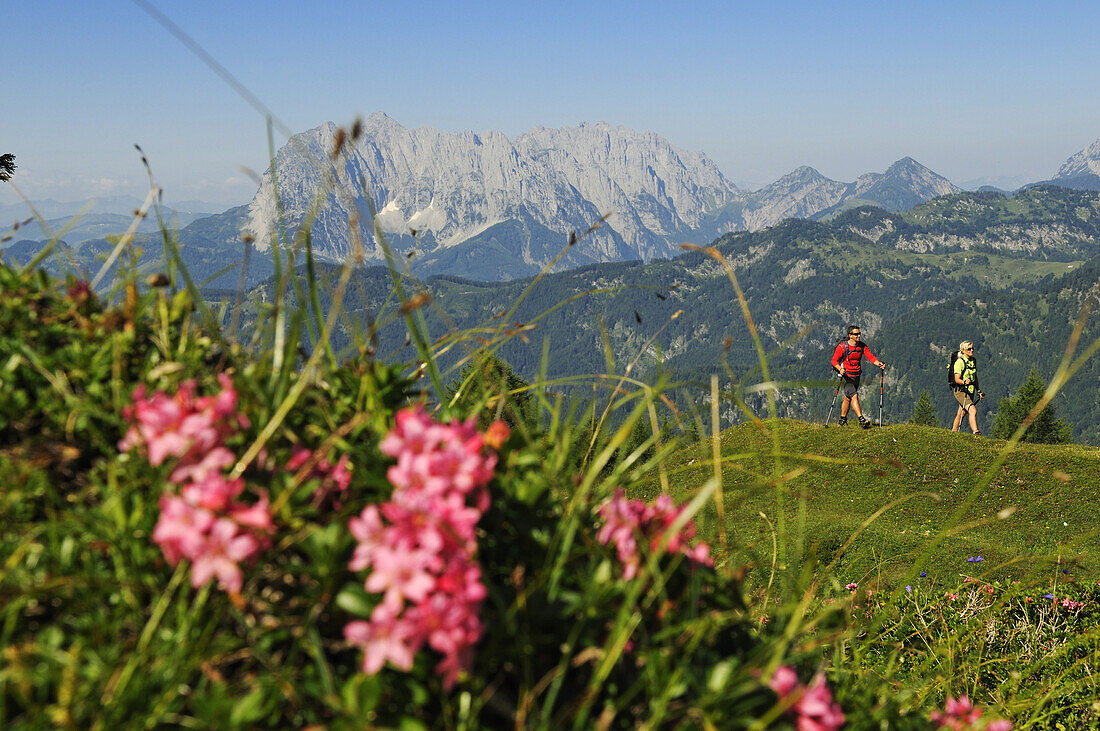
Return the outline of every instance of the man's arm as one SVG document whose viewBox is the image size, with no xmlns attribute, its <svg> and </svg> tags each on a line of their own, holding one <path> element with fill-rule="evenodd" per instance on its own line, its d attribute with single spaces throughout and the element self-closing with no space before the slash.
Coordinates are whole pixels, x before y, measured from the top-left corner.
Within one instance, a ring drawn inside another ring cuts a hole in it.
<svg viewBox="0 0 1100 731">
<path fill-rule="evenodd" d="M 864 352 L 870 362 L 875 366 L 881 369 L 885 370 L 885 363 L 877 358 L 864 344 Z"/>
</svg>

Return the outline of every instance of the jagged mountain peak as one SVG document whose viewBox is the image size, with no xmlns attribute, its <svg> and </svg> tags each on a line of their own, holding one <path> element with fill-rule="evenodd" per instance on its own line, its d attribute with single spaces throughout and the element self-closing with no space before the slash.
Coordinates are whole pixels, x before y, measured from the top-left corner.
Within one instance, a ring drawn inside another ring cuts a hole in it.
<svg viewBox="0 0 1100 731">
<path fill-rule="evenodd" d="M 896 171 L 912 169 L 923 170 L 929 170 L 910 156 L 905 156 L 896 161 L 889 166 L 886 171 L 888 174 Z"/>
<path fill-rule="evenodd" d="M 1061 179 L 1072 178 L 1084 175 L 1100 175 L 1100 138 L 1086 148 L 1070 157 L 1059 169 L 1053 179 Z"/>
<path fill-rule="evenodd" d="M 577 247 L 569 247 L 559 269 L 591 262 L 662 257 L 678 254 L 681 242 L 706 243 L 729 231 L 760 229 L 788 218 L 808 218 L 886 183 L 884 194 L 860 200 L 900 210 L 954 187 L 908 157 L 901 159 L 886 172 L 865 175 L 856 183 L 837 182 L 804 165 L 753 194 L 738 189 L 705 153 L 683 149 L 657 134 L 599 121 L 554 128 L 536 126 L 512 139 L 500 132 L 442 131 L 426 126 L 409 129 L 381 111 L 367 116 L 360 136 L 332 157 L 338 128 L 331 121 L 293 136 L 281 150 L 249 207 L 250 227 L 261 249 L 274 237 L 281 210 L 292 227 L 310 219 L 314 252 L 320 259 L 343 260 L 362 242 L 366 261 L 381 261 L 385 256 L 375 236 L 375 224 L 397 250 L 416 253 L 412 266 L 415 274 L 447 273 L 494 278 L 532 275 L 557 256 L 573 232 L 584 231 L 606 214 L 612 214 Z"/>
<path fill-rule="evenodd" d="M 380 110 L 370 113 L 365 121 L 369 124 L 374 124 L 374 125 L 392 122 L 393 124 L 399 124 L 383 111 Z"/>
<path fill-rule="evenodd" d="M 680 149 L 658 135 L 600 122 L 552 129 L 539 126 L 511 140 L 501 132 L 447 132 L 428 127 L 409 129 L 379 111 L 366 119 L 361 136 L 335 159 L 331 157 L 337 127 L 330 122 L 294 136 L 275 158 L 276 177 L 268 173 L 250 207 L 252 229 L 261 247 L 275 234 L 278 207 L 272 181 L 279 180 L 281 200 L 291 225 L 305 220 L 319 194 L 322 200 L 312 223 L 314 250 L 322 258 L 341 260 L 351 252 L 356 238 L 364 242 L 367 261 L 383 259 L 382 249 L 373 239 L 372 210 L 381 229 L 407 248 L 413 245 L 408 232 L 417 230 L 419 255 L 414 266 L 428 267 L 448 249 L 484 239 L 497 240 L 499 226 L 540 241 L 507 242 L 515 259 L 512 276 L 534 273 L 555 256 L 573 231 L 584 231 L 608 212 L 614 215 L 566 257 L 565 265 L 630 258 L 646 259 L 673 254 L 682 240 L 705 242 L 721 231 L 698 230 L 724 206 L 738 199 L 740 192 L 704 154 Z"/>
<path fill-rule="evenodd" d="M 770 185 L 784 185 L 796 182 L 813 182 L 824 181 L 835 182 L 823 175 L 816 169 L 810 166 L 803 165 L 781 177 Z"/>
<path fill-rule="evenodd" d="M 877 203 L 890 210 L 906 210 L 930 198 L 962 192 L 962 189 L 910 157 L 903 157 L 889 166 L 883 174 L 872 173 L 862 176 L 854 183 L 851 192 L 852 196 Z"/>
<path fill-rule="evenodd" d="M 772 183 L 755 192 L 754 196 L 759 199 L 765 199 L 773 196 L 811 188 L 844 186 L 844 184 L 827 178 L 814 168 L 809 166 L 801 166 L 784 175 Z"/>
<path fill-rule="evenodd" d="M 917 161 L 912 157 L 906 156 L 892 163 L 886 170 L 884 176 L 900 176 L 919 177 L 930 180 L 935 179 L 949 183 L 951 182 L 935 173 L 931 169 Z"/>
</svg>

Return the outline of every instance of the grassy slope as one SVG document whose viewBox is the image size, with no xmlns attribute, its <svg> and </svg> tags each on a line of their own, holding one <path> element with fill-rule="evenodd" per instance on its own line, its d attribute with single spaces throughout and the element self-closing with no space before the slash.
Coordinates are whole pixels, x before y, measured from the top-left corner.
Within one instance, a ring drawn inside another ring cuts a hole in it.
<svg viewBox="0 0 1100 731">
<path fill-rule="evenodd" d="M 951 516 L 983 480 L 1007 443 L 928 427 L 902 425 L 863 430 L 852 426 L 831 428 L 795 421 L 780 421 L 777 430 L 782 457 L 781 473 L 803 466 L 807 471 L 786 484 L 786 525 L 792 536 L 798 519 L 798 494 L 805 495 L 805 538 L 822 562 L 829 562 L 865 519 L 894 501 L 905 499 L 870 524 L 839 560 L 837 575 L 844 581 L 860 581 L 880 572 L 886 580 L 901 578 L 932 539 L 954 526 Z M 956 580 L 959 573 L 1025 581 L 1041 581 L 1063 576 L 1066 568 L 1100 574 L 1095 508 L 1100 502 L 1100 450 L 1076 445 L 1018 445 L 965 510 L 960 523 L 979 523 L 948 537 L 914 569 L 945 580 Z M 772 440 L 758 427 L 747 423 L 722 433 L 724 500 L 729 534 L 735 544 L 747 545 L 761 563 L 770 563 L 772 534 L 760 511 L 778 526 L 778 491 L 766 485 L 773 475 Z M 666 463 L 673 497 L 683 501 L 711 476 L 709 441 L 677 451 Z M 712 504 L 700 520 L 704 537 L 717 545 L 715 512 Z M 1016 510 L 1009 518 L 998 520 L 997 513 L 1013 506 Z M 983 556 L 981 564 L 967 563 L 967 557 Z"/>
</svg>

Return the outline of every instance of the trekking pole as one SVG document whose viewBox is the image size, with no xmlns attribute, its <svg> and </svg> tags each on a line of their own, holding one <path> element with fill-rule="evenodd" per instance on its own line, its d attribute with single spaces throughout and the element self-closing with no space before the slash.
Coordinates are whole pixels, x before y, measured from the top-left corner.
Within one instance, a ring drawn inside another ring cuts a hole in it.
<svg viewBox="0 0 1100 731">
<path fill-rule="evenodd" d="M 884 382 L 885 368 L 881 369 L 880 388 L 880 412 L 879 425 L 880 427 L 884 425 L 883 418 L 883 402 Z"/>
<path fill-rule="evenodd" d="M 831 418 L 832 411 L 835 405 L 836 400 L 839 393 L 840 388 L 842 381 L 842 376 L 838 376 L 837 385 L 832 402 L 830 406 L 828 414 L 827 419 L 824 426 L 828 428 Z"/>
</svg>

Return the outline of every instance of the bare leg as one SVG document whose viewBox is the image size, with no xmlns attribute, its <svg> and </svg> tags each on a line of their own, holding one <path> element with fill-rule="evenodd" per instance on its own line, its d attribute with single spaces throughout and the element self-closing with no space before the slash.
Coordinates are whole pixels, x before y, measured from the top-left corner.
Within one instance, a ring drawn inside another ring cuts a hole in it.
<svg viewBox="0 0 1100 731">
<path fill-rule="evenodd" d="M 979 430 L 976 421 L 976 405 L 972 405 L 968 408 L 969 420 L 969 424 L 971 429 L 973 433 L 978 433 Z"/>
<path fill-rule="evenodd" d="M 842 418 L 847 416 L 850 406 L 850 399 L 846 395 L 843 399 L 840 414 Z M 857 409 L 857 415 L 859 413 Z"/>
<path fill-rule="evenodd" d="M 952 426 L 952 431 L 958 432 L 963 418 L 964 410 L 962 406 L 959 406 Z"/>
<path fill-rule="evenodd" d="M 853 394 L 850 400 L 851 400 L 852 409 L 858 418 L 862 418 L 862 413 L 858 398 L 858 394 Z"/>
</svg>

